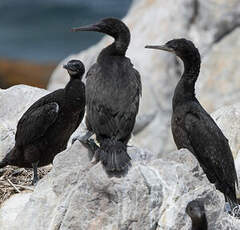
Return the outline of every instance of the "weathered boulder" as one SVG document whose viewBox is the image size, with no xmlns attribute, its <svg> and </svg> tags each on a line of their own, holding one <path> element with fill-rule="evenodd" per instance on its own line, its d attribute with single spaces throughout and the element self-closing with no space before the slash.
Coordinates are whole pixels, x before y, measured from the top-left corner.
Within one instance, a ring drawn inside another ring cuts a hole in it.
<svg viewBox="0 0 240 230">
<path fill-rule="evenodd" d="M 240 63 L 240 58 L 238 54 L 238 50 L 240 50 L 240 43 L 239 39 L 240 33 L 240 28 L 237 29 L 220 41 L 220 42 L 213 45 L 211 51 L 203 58 L 202 68 L 199 79 L 197 83 L 197 93 L 200 100 L 203 105 L 210 111 L 214 111 L 219 108 L 225 105 L 230 105 L 236 103 L 240 100 L 240 79 L 239 74 L 240 70 L 239 61 Z"/>
<path fill-rule="evenodd" d="M 26 110 L 28 109 L 31 104 L 32 104 L 41 97 L 48 93 L 48 91 L 34 87 L 23 85 L 18 85 L 12 87 L 5 90 L 0 89 L 0 161 L 4 157 L 7 152 L 12 148 L 15 142 L 15 134 L 18 121 Z"/>
<path fill-rule="evenodd" d="M 54 162 L 52 171 L 38 183 L 37 187 L 24 207 L 18 214 L 13 224 L 11 223 L 12 230 L 21 228 L 25 230 L 31 230 L 36 229 L 41 230 L 52 229 L 67 230 L 76 230 L 83 229 L 94 230 L 100 229 L 104 230 L 111 229 L 121 230 L 128 229 L 136 229 L 143 230 L 147 229 L 170 230 L 190 229 L 191 223 L 190 219 L 185 212 L 185 208 L 188 202 L 197 198 L 203 198 L 210 229 L 227 229 L 230 225 L 232 230 L 239 228 L 240 222 L 223 212 L 224 204 L 224 199 L 222 194 L 215 189 L 214 185 L 210 184 L 192 154 L 185 149 L 167 154 L 162 159 L 148 158 L 146 154 L 142 151 L 139 158 L 135 159 L 133 151 L 137 156 L 140 150 L 136 148 L 129 152 L 133 159 L 133 165 L 125 178 L 108 178 L 100 163 L 93 165 L 90 163 L 87 151 L 78 141 L 73 146 L 67 150 L 57 155 Z M 6 226 L 3 230 L 9 230 Z"/>
<path fill-rule="evenodd" d="M 234 158 L 238 157 L 239 156 L 240 144 L 240 103 L 239 103 L 232 105 L 223 107 L 214 112 L 212 115 L 213 118 L 221 129 L 224 134 L 227 138 L 229 142 Z"/>
<path fill-rule="evenodd" d="M 186 150 L 175 151 L 167 154 L 163 153 L 160 160 L 157 151 L 152 152 L 141 148 L 129 147 L 128 151 L 133 161 L 133 166 L 125 178 L 109 178 L 103 169 L 101 164 L 91 165 L 87 151 L 78 141 L 64 152 L 58 154 L 54 161 L 52 171 L 41 180 L 31 195 L 16 196 L 2 204 L 0 211 L 0 225 L 2 230 L 12 230 L 21 228 L 25 230 L 58 229 L 63 230 L 92 229 L 141 229 L 164 229 L 169 230 L 190 229 L 190 219 L 185 212 L 185 208 L 188 202 L 197 198 L 204 198 L 208 220 L 213 229 L 226 229 L 226 226 L 232 226 L 231 229 L 238 229 L 239 223 L 228 215 L 223 213 L 224 201 L 223 195 L 215 189 L 214 185 L 209 183 L 193 155 Z M 0 91 L 0 101 L 1 105 L 0 116 L 1 123 L 0 135 L 2 139 L 0 143 L 2 154 L 6 154 L 8 149 L 13 145 L 16 125 L 23 112 L 36 100 L 48 92 L 35 88 L 21 85 Z M 214 117 L 224 131 L 226 127 L 230 127 L 226 134 L 232 146 L 237 149 L 238 105 L 215 113 Z M 11 218 L 6 210 L 12 210 L 13 203 L 17 204 Z M 237 157 L 237 172 L 240 172 L 240 164 Z M 231 135 L 231 127 L 236 127 L 235 131 Z"/>
<path fill-rule="evenodd" d="M 25 193 L 16 194 L 14 195 L 0 206 L 0 225 L 2 230 L 9 230 L 13 229 L 15 220 L 17 215 L 22 211 L 25 205 L 28 201 L 30 197 L 31 193 L 27 192 L 23 192 Z"/>
<path fill-rule="evenodd" d="M 124 20 L 131 30 L 131 42 L 127 54 L 131 59 L 134 65 L 141 73 L 143 86 L 143 96 L 141 102 L 138 121 L 143 121 L 142 117 L 148 118 L 147 124 L 149 124 L 142 132 L 135 136 L 136 143 L 143 148 L 147 148 L 159 154 L 172 151 L 175 147 L 170 130 L 171 100 L 174 89 L 181 74 L 182 67 L 175 56 L 158 51 L 147 50 L 143 49 L 146 44 L 161 44 L 172 38 L 183 37 L 192 39 L 200 50 L 203 56 L 209 54 L 202 66 L 202 72 L 198 82 L 199 86 L 199 98 L 203 105 L 210 112 L 222 105 L 231 104 L 231 97 L 235 101 L 240 97 L 239 93 L 234 90 L 240 85 L 237 77 L 238 67 L 236 63 L 240 61 L 236 51 L 239 49 L 238 44 L 238 33 L 230 34 L 238 25 L 240 17 L 240 2 L 237 0 L 226 1 L 210 0 L 203 1 L 195 0 L 171 0 L 167 1 L 163 0 L 138 0 L 133 2 L 132 6 Z M 95 61 L 97 56 L 102 48 L 108 45 L 113 40 L 108 37 L 104 37 L 98 44 L 78 54 L 73 55 L 63 60 L 55 70 L 49 82 L 48 89 L 51 90 L 61 87 L 66 83 L 66 72 L 62 68 L 62 64 L 73 58 L 78 58 L 82 60 L 88 69 Z M 222 80 L 216 85 L 212 79 L 219 76 L 222 69 Z M 223 60 L 227 50 L 228 60 Z M 218 44 L 212 48 L 212 45 L 220 41 L 219 48 Z M 136 126 L 141 127 L 144 125 L 137 123 Z M 215 50 L 225 48 L 220 52 Z M 227 79 L 232 78 L 231 84 Z M 224 94 L 224 87 L 228 90 Z M 219 94 L 222 97 L 220 102 Z"/>
</svg>

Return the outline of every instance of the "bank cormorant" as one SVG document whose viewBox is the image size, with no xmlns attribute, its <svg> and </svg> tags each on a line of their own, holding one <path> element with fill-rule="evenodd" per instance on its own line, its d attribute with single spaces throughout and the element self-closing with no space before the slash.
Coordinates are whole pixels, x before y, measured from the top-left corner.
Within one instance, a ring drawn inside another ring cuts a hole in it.
<svg viewBox="0 0 240 230">
<path fill-rule="evenodd" d="M 228 141 L 220 129 L 208 113 L 203 108 L 195 96 L 195 83 L 199 75 L 200 69 L 201 58 L 198 50 L 191 41 L 184 39 L 174 39 L 161 46 L 147 46 L 145 48 L 158 49 L 174 53 L 184 62 L 184 72 L 176 87 L 172 102 L 172 107 L 173 111 L 172 116 L 171 125 L 173 137 L 178 149 L 182 148 L 186 148 L 194 154 L 211 183 L 215 183 L 216 188 L 222 192 L 225 196 L 225 199 L 230 203 L 232 208 L 237 204 L 235 184 L 238 184 L 237 176 L 235 168 L 234 161 Z"/>
<path fill-rule="evenodd" d="M 85 84 L 81 81 L 85 70 L 83 63 L 78 60 L 71 60 L 64 67 L 68 72 L 70 76 L 70 80 L 64 89 L 60 89 L 48 94 L 37 101 L 23 114 L 17 125 L 17 129 L 15 137 L 15 145 L 13 148 L 0 163 L 0 168 L 10 165 L 34 169 L 34 175 L 32 183 L 36 183 L 38 180 L 37 168 L 51 163 L 56 155 L 57 154 L 65 149 L 70 136 L 74 132 L 81 122 L 83 118 L 85 110 Z"/>
<path fill-rule="evenodd" d="M 130 158 L 127 152 L 127 144 L 130 138 L 135 123 L 135 119 L 138 112 L 141 92 L 141 84 L 140 75 L 136 69 L 134 69 L 130 59 L 125 56 L 130 40 L 130 33 L 128 27 L 121 21 L 115 18 L 105 18 L 97 23 L 89 26 L 85 26 L 78 28 L 74 28 L 73 31 L 94 31 L 104 33 L 114 38 L 114 42 L 102 50 L 98 56 L 96 63 L 90 67 L 86 77 L 86 104 L 87 108 L 86 115 L 86 122 L 87 128 L 91 133 L 86 135 L 87 139 L 92 133 L 96 134 L 96 138 L 101 147 L 95 153 L 97 157 L 101 162 L 109 175 L 120 176 L 125 173 L 130 165 Z"/>
</svg>

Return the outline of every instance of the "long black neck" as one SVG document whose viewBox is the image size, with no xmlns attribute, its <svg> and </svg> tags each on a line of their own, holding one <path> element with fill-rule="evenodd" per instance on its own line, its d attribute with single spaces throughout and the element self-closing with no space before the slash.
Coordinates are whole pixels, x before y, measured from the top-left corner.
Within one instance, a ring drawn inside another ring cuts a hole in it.
<svg viewBox="0 0 240 230">
<path fill-rule="evenodd" d="M 102 50 L 98 57 L 98 62 L 106 56 L 125 56 L 126 52 L 130 42 L 130 33 L 127 28 L 126 30 L 122 30 L 122 31 L 113 36 L 115 40 L 114 41 L 112 44 Z"/>
<path fill-rule="evenodd" d="M 197 55 L 193 55 L 186 59 L 183 59 L 184 65 L 184 72 L 181 78 L 176 87 L 174 94 L 173 101 L 172 100 L 173 109 L 178 105 L 183 103 L 187 101 L 196 100 L 195 95 L 195 83 L 198 77 L 200 71 L 200 67 L 201 61 L 199 53 L 197 51 Z"/>
<path fill-rule="evenodd" d="M 84 96 L 84 84 L 81 80 L 81 78 L 71 77 L 70 76 L 70 80 L 67 84 L 64 89 L 65 93 L 65 96 L 66 100 L 70 103 L 74 103 L 75 99 L 78 99 L 79 95 L 81 97 L 83 93 Z"/>
<path fill-rule="evenodd" d="M 208 225 L 207 220 L 205 215 L 200 218 L 202 219 L 192 220 L 192 230 L 208 230 Z"/>
</svg>

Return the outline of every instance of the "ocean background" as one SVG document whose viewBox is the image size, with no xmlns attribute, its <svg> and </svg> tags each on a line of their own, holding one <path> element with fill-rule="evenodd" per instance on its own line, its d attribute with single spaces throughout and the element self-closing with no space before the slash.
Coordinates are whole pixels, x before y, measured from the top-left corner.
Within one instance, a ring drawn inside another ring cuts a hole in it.
<svg viewBox="0 0 240 230">
<path fill-rule="evenodd" d="M 32 61 L 42 63 L 53 62 L 57 62 L 69 55 L 73 53 L 77 53 L 82 50 L 94 44 L 104 36 L 97 33 L 90 33 L 84 32 L 72 33 L 70 28 L 96 22 L 102 18 L 112 16 L 120 18 L 125 16 L 133 0 L 0 0 L 0 57 L 2 58 Z"/>
</svg>

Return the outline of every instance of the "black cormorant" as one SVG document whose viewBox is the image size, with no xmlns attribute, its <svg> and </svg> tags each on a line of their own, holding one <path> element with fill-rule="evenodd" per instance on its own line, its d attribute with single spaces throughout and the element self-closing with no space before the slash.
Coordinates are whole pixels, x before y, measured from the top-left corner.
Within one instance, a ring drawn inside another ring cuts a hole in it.
<svg viewBox="0 0 240 230">
<path fill-rule="evenodd" d="M 95 153 L 109 175 L 120 176 L 127 171 L 131 159 L 127 153 L 127 144 L 130 138 L 135 123 L 135 119 L 138 112 L 141 92 L 141 82 L 140 75 L 136 69 L 134 69 L 130 59 L 125 56 L 130 40 L 130 33 L 128 27 L 121 21 L 115 18 L 106 18 L 93 25 L 74 28 L 73 31 L 94 31 L 104 33 L 113 37 L 114 42 L 102 50 L 98 56 L 97 61 L 89 70 L 86 77 L 86 104 L 87 108 L 86 115 L 86 125 L 90 133 L 85 140 L 93 133 L 96 133 L 96 138 L 101 147 Z"/>
<path fill-rule="evenodd" d="M 190 217 L 192 221 L 192 230 L 206 230 L 208 229 L 208 225 L 206 216 L 203 202 L 199 200 L 194 200 L 190 202 L 189 202 L 186 208 L 186 212 Z"/>
<path fill-rule="evenodd" d="M 199 162 L 211 183 L 215 183 L 217 189 L 221 191 L 225 195 L 225 199 L 230 202 L 232 208 L 237 204 L 235 184 L 238 184 L 237 176 L 234 164 L 234 160 L 230 149 L 228 141 L 220 129 L 208 113 L 204 109 L 196 98 L 195 95 L 195 83 L 199 75 L 200 69 L 201 58 L 198 50 L 191 41 L 184 39 L 174 39 L 161 46 L 147 46 L 145 48 L 158 49 L 174 53 L 184 62 L 184 72 L 176 87 L 172 102 L 172 107 L 173 111 L 172 115 L 171 126 L 174 139 L 178 149 L 185 148 L 192 152 Z"/>
<path fill-rule="evenodd" d="M 72 60 L 67 63 L 68 64 L 63 66 L 68 72 L 70 76 L 70 80 L 64 89 L 60 89 L 48 94 L 37 101 L 23 114 L 17 125 L 17 129 L 15 137 L 15 145 L 13 148 L 0 163 L 0 168 L 10 165 L 29 168 L 33 167 L 34 171 L 33 184 L 38 181 L 37 168 L 38 167 L 44 166 L 52 162 L 55 156 L 66 148 L 69 138 L 79 125 L 83 118 L 85 110 L 85 86 L 82 81 L 82 77 L 85 71 L 83 63 L 78 60 Z"/>
</svg>

